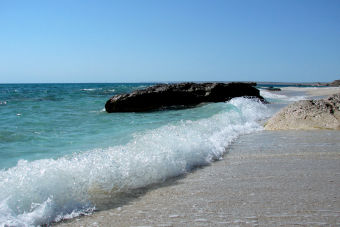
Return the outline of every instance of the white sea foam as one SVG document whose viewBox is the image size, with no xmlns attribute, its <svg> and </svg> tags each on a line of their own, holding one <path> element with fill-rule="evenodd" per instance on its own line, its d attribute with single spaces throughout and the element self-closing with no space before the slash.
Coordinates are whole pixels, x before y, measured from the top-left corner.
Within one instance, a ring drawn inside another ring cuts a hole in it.
<svg viewBox="0 0 340 227">
<path fill-rule="evenodd" d="M 250 133 L 263 128 L 256 122 L 268 116 L 267 106 L 255 101 L 241 98 L 236 98 L 225 104 L 225 110 L 211 117 L 194 121 L 188 120 L 170 124 L 141 133 L 136 133 L 131 141 L 124 145 L 111 147 L 107 149 L 99 149 L 56 159 L 47 159 L 30 162 L 22 160 L 14 167 L 7 170 L 0 171 L 0 226 L 31 226 L 49 223 L 66 218 L 71 218 L 81 214 L 93 211 L 95 206 L 100 206 L 100 200 L 96 198 L 111 197 L 127 191 L 163 181 L 168 178 L 182 174 L 199 165 L 205 165 L 221 157 L 230 143 L 241 134 Z"/>
<path fill-rule="evenodd" d="M 81 91 L 94 91 L 100 89 L 98 88 L 84 88 L 86 89 L 81 89 Z"/>
<path fill-rule="evenodd" d="M 296 102 L 294 101 L 304 100 L 308 98 L 305 96 L 286 96 L 288 95 L 279 94 L 275 92 L 265 91 L 267 90 L 260 89 L 260 94 L 266 99 L 278 101 L 285 102 Z"/>
</svg>

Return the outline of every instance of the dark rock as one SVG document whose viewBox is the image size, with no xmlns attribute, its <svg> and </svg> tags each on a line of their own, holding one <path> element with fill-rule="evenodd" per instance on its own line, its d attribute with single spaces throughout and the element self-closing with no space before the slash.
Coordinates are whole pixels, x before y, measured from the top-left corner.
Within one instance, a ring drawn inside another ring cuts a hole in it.
<svg viewBox="0 0 340 227">
<path fill-rule="evenodd" d="M 271 86 L 267 88 L 265 88 L 265 90 L 272 91 L 281 91 L 281 89 L 280 88 L 276 88 L 276 87 Z"/>
<path fill-rule="evenodd" d="M 328 85 L 330 86 L 337 86 L 335 87 L 340 86 L 340 80 L 337 80 L 333 81 L 333 82 Z"/>
<path fill-rule="evenodd" d="M 142 90 L 136 90 L 129 94 L 123 94 L 114 96 L 106 102 L 105 108 L 107 112 L 139 112 L 148 111 L 177 106 L 188 107 L 196 105 L 203 102 L 222 102 L 230 100 L 231 98 L 244 96 L 257 98 L 264 102 L 266 102 L 264 98 L 260 95 L 259 90 L 254 87 L 255 83 L 180 83 L 175 84 L 163 84 L 152 86 Z"/>
</svg>

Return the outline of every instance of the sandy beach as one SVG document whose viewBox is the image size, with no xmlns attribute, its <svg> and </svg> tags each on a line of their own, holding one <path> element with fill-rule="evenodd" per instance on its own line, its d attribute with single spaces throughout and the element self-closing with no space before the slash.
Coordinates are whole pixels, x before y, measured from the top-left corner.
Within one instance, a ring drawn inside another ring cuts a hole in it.
<svg viewBox="0 0 340 227">
<path fill-rule="evenodd" d="M 340 87 L 285 87 L 280 89 L 283 91 L 294 91 L 303 92 L 312 97 L 327 96 L 337 93 L 340 93 Z"/>
<path fill-rule="evenodd" d="M 162 185 L 136 192 L 110 209 L 98 212 L 90 216 L 78 218 L 69 222 L 59 224 L 63 226 L 280 226 L 340 226 L 340 140 L 340 131 L 324 131 L 271 132 L 265 131 L 241 137 L 229 149 L 223 160 L 219 161 L 190 173 L 185 176 L 169 180 Z"/>
<path fill-rule="evenodd" d="M 222 160 L 214 162 L 209 166 L 201 167 L 186 175 L 168 180 L 162 184 L 132 192 L 127 194 L 118 201 L 107 201 L 107 206 L 99 208 L 101 210 L 89 216 L 81 217 L 57 224 L 61 226 L 340 226 L 340 130 L 319 130 L 317 131 L 263 131 L 239 137 L 228 149 Z M 340 88 L 287 88 L 306 92 L 311 96 L 322 96 L 338 92 Z"/>
</svg>

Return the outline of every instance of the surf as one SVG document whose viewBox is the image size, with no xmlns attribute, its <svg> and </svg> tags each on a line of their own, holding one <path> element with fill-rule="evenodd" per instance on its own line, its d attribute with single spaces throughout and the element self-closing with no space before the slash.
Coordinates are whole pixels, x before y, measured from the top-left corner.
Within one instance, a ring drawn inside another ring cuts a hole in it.
<svg viewBox="0 0 340 227">
<path fill-rule="evenodd" d="M 17 165 L 9 169 L 0 171 L 0 221 L 1 225 L 22 226 L 32 226 L 50 223 L 92 212 L 101 206 L 100 201 L 95 198 L 106 196 L 118 196 L 122 193 L 162 182 L 169 178 L 184 174 L 198 166 L 203 166 L 221 158 L 230 144 L 241 135 L 254 132 L 262 129 L 259 121 L 269 116 L 268 108 L 263 104 L 255 100 L 236 98 L 226 103 L 209 104 L 199 108 L 212 108 L 217 112 L 209 117 L 193 120 L 187 119 L 169 123 L 159 127 L 134 133 L 131 138 L 126 144 L 96 149 L 64 156 L 57 159 L 43 159 L 32 161 L 20 160 Z"/>
</svg>

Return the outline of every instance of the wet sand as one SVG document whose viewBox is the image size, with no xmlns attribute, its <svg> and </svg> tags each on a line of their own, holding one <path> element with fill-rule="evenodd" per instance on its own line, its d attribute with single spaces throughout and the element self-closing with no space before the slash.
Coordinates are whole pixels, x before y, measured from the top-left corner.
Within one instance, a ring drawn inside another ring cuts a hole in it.
<svg viewBox="0 0 340 227">
<path fill-rule="evenodd" d="M 114 202 L 108 202 L 108 207 L 89 216 L 77 218 L 58 225 L 65 226 L 280 226 L 340 226 L 340 131 L 321 130 L 317 131 L 263 131 L 241 137 L 229 147 L 223 159 L 205 167 L 197 169 L 187 175 L 169 180 L 163 184 L 147 189 L 136 191 L 127 196 L 122 200 Z"/>
</svg>

